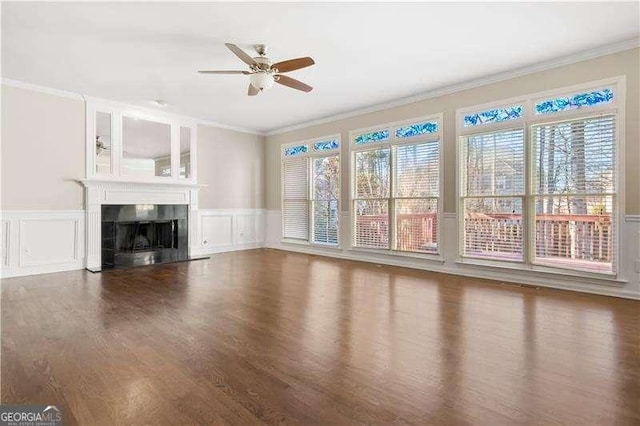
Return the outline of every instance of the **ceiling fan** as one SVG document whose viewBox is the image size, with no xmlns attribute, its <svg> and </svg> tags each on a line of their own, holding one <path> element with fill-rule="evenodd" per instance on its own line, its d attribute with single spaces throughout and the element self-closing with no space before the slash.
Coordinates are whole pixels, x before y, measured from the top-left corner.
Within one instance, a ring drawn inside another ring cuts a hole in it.
<svg viewBox="0 0 640 426">
<path fill-rule="evenodd" d="M 306 92 L 310 92 L 313 88 L 305 83 L 282 74 L 288 72 L 307 67 L 315 64 L 314 60 L 309 57 L 304 57 L 273 63 L 266 55 L 268 47 L 263 44 L 257 44 L 253 46 L 259 56 L 253 58 L 235 44 L 229 43 L 224 44 L 238 57 L 249 66 L 249 71 L 243 71 L 239 70 L 235 71 L 229 70 L 211 71 L 209 70 L 197 71 L 202 74 L 241 74 L 250 76 L 250 82 L 248 90 L 248 96 L 254 96 L 264 90 L 271 88 L 275 82 L 292 88 Z"/>
<path fill-rule="evenodd" d="M 111 146 L 106 144 L 100 140 L 101 135 L 96 135 L 96 156 L 100 156 L 103 152 L 111 149 Z"/>
</svg>

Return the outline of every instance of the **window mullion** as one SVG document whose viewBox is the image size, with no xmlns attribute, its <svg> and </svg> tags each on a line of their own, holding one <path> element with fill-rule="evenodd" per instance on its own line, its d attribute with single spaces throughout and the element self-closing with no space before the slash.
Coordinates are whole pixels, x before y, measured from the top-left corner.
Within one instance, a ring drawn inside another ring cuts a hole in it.
<svg viewBox="0 0 640 426">
<path fill-rule="evenodd" d="M 396 149 L 393 145 L 390 149 L 389 166 L 390 170 L 389 177 L 390 180 L 389 185 L 388 212 L 388 225 L 389 229 L 388 238 L 388 250 L 395 250 L 397 246 L 396 225 L 395 200 L 395 175 L 396 171 L 395 156 Z"/>
<path fill-rule="evenodd" d="M 535 250 L 535 223 L 532 223 L 535 219 L 534 205 L 531 200 L 533 176 L 533 145 L 531 142 L 531 129 L 529 125 L 525 123 L 524 132 L 525 159 L 524 163 L 525 171 L 524 176 L 525 180 L 525 184 L 523 200 L 523 235 L 524 239 L 523 250 L 523 260 L 526 265 L 531 265 L 533 258 L 533 254 Z"/>
<path fill-rule="evenodd" d="M 314 190 L 315 186 L 314 183 L 315 176 L 315 172 L 311 158 L 306 158 L 307 163 L 308 177 L 308 183 L 307 181 L 308 188 L 307 193 L 309 214 L 308 215 L 308 242 L 314 242 L 314 228 L 315 224 L 314 213 L 314 205 L 315 197 Z"/>
</svg>

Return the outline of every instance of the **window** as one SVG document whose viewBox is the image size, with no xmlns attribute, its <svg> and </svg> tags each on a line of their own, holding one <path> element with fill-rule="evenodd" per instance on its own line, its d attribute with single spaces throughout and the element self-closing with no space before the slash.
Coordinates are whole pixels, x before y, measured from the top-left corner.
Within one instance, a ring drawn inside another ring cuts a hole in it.
<svg viewBox="0 0 640 426">
<path fill-rule="evenodd" d="M 559 97 L 542 101 L 535 105 L 536 114 L 544 114 L 557 112 L 565 110 L 576 109 L 587 106 L 594 106 L 600 104 L 608 103 L 613 101 L 613 91 L 610 89 L 603 89 L 603 90 L 581 93 L 575 95 Z"/>
<path fill-rule="evenodd" d="M 464 255 L 476 257 L 523 261 L 523 226 L 522 222 L 523 202 L 525 194 L 524 171 L 524 129 L 511 129 L 489 133 L 471 135 L 463 141 L 463 168 L 465 172 L 462 177 L 462 202 L 464 210 Z"/>
<path fill-rule="evenodd" d="M 289 239 L 294 239 L 307 241 L 309 232 L 309 210 L 308 195 L 309 191 L 308 180 L 308 158 L 300 157 L 283 162 L 283 237 Z"/>
<path fill-rule="evenodd" d="M 441 116 L 422 119 L 415 119 L 410 122 L 379 129 L 356 132 L 352 137 L 352 217 L 354 233 L 352 243 L 354 247 L 429 254 L 439 254 L 440 134 Z"/>
<path fill-rule="evenodd" d="M 340 142 L 339 137 L 332 137 L 283 147 L 282 154 L 282 181 L 283 239 L 294 240 L 316 244 L 337 246 L 339 242 L 339 236 L 340 158 L 339 154 Z"/>
<path fill-rule="evenodd" d="M 338 241 L 339 199 L 339 191 L 340 185 L 339 174 L 340 159 L 338 153 L 331 155 L 311 158 L 312 174 L 312 214 L 313 230 L 312 239 L 314 243 L 337 245 Z"/>
<path fill-rule="evenodd" d="M 523 112 L 523 108 L 521 104 L 516 106 L 500 108 L 488 110 L 470 114 L 464 116 L 464 127 L 476 126 L 484 124 L 497 123 L 522 118 Z"/>
<path fill-rule="evenodd" d="M 615 273 L 617 150 L 616 83 L 605 87 L 522 99 L 515 105 L 521 105 L 519 114 L 510 118 L 472 122 L 469 118 L 484 115 L 469 109 L 458 112 L 458 129 L 460 136 L 460 167 L 461 251 L 462 257 L 518 262 L 525 264 L 611 274 Z M 478 111 L 508 111 L 514 108 L 507 106 Z"/>
<path fill-rule="evenodd" d="M 613 219 L 615 188 L 614 174 L 615 170 L 615 115 L 601 115 L 592 117 L 547 124 L 540 124 L 532 127 L 532 137 L 535 160 L 533 164 L 534 182 L 533 187 L 535 211 L 535 241 L 534 262 L 552 266 L 566 266 L 594 271 L 611 272 L 613 261 Z"/>
<path fill-rule="evenodd" d="M 355 246 L 371 248 L 389 248 L 389 218 L 390 184 L 390 148 L 355 152 L 355 194 L 354 198 L 355 226 Z"/>
</svg>

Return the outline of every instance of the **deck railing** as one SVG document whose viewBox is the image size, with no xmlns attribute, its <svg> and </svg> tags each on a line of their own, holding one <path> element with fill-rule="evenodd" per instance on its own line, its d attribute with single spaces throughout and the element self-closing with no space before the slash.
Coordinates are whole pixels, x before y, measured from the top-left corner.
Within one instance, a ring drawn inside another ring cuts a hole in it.
<svg viewBox="0 0 640 426">
<path fill-rule="evenodd" d="M 397 250 L 405 251 L 424 252 L 437 252 L 438 230 L 438 218 L 436 213 L 428 213 L 426 214 L 397 214 Z M 356 224 L 356 236 L 362 236 L 362 241 L 358 241 L 358 245 L 370 247 L 386 247 L 388 235 L 388 217 L 385 215 L 364 215 L 358 217 Z"/>
<path fill-rule="evenodd" d="M 613 257 L 613 227 L 611 215 L 563 214 L 538 214 L 536 218 L 536 258 L 555 258 L 582 261 L 610 263 Z M 517 214 L 470 214 L 465 220 L 465 249 L 467 254 L 518 259 L 522 258 L 523 242 L 523 227 L 522 216 Z M 426 214 L 398 214 L 397 219 L 397 250 L 434 252 L 438 239 L 438 219 L 435 213 Z M 383 247 L 387 244 L 388 227 L 386 215 L 359 216 L 356 226 L 357 235 L 366 236 L 367 245 Z"/>
<path fill-rule="evenodd" d="M 611 215 L 575 215 L 544 214 L 536 216 L 536 257 L 556 257 L 581 260 L 611 263 L 613 256 L 613 224 Z"/>
</svg>

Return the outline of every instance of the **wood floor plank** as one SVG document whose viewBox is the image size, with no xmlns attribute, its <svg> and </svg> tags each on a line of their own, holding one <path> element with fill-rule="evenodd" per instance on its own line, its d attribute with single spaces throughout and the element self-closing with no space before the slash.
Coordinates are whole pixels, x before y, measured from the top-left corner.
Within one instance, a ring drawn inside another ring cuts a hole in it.
<svg viewBox="0 0 640 426">
<path fill-rule="evenodd" d="M 361 424 L 640 424 L 640 302 L 504 283 L 265 249 L 214 255 L 207 261 L 162 265 L 95 274 L 79 271 L 2 280 L 1 403 L 40 403 L 62 405 L 67 424 L 256 424 L 260 423 Z"/>
</svg>

